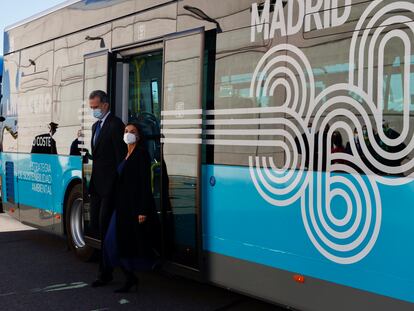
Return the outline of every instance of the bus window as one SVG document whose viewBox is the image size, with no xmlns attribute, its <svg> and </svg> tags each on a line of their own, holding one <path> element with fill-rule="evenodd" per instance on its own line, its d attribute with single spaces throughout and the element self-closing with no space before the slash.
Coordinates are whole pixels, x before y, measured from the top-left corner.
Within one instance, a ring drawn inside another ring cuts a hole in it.
<svg viewBox="0 0 414 311">
<path fill-rule="evenodd" d="M 153 80 L 151 83 L 152 104 L 152 110 L 155 115 L 158 118 L 156 119 L 160 119 L 160 110 L 159 85 L 159 81 L 157 80 Z"/>
<path fill-rule="evenodd" d="M 17 138 L 18 134 L 17 119 L 17 84 L 12 82 L 17 80 L 20 53 L 14 53 L 6 56 L 4 59 L 4 67 L 3 69 L 4 75 L 2 79 L 2 89 L 1 110 L 2 116 L 6 119 L 3 123 L 1 151 L 6 152 L 17 152 Z"/>
<path fill-rule="evenodd" d="M 160 92 L 159 88 L 162 80 L 162 52 L 155 52 L 144 55 L 133 56 L 128 60 L 129 66 L 129 82 L 128 105 L 128 121 L 137 123 L 141 126 L 143 133 L 146 138 L 146 146 L 151 158 L 154 163 L 160 160 L 160 144 L 159 140 L 160 130 L 160 117 L 161 113 L 160 108 Z"/>
<path fill-rule="evenodd" d="M 245 114 L 236 112 L 245 109 L 276 107 L 282 105 L 286 98 L 286 86 L 277 87 L 274 91 L 274 97 L 263 91 L 251 93 L 251 83 L 257 64 L 269 48 L 269 44 L 286 43 L 286 38 L 275 38 L 270 41 L 264 40 L 263 35 L 257 35 L 254 42 L 250 42 L 251 27 L 248 27 L 217 34 L 216 52 L 215 96 L 214 106 L 215 110 L 226 109 L 233 109 L 234 127 L 238 131 L 229 131 L 229 125 L 224 120 L 229 117 L 225 115 L 217 115 L 214 120 L 208 121 L 212 124 L 209 129 L 209 133 L 216 134 L 209 137 L 212 139 L 229 141 L 228 145 L 214 145 L 214 164 L 238 165 L 247 166 L 250 155 L 263 156 L 274 155 L 278 165 L 284 163 L 284 151 L 278 147 L 267 146 L 265 141 L 274 139 L 275 135 L 257 135 L 260 129 L 282 128 L 280 126 L 262 125 L 255 123 L 250 124 L 236 120 L 246 118 L 259 119 L 266 116 L 259 113 Z M 248 135 L 242 130 L 250 130 Z M 256 140 L 260 140 L 264 142 L 257 143 Z M 280 57 L 284 57 L 281 52 Z"/>
</svg>

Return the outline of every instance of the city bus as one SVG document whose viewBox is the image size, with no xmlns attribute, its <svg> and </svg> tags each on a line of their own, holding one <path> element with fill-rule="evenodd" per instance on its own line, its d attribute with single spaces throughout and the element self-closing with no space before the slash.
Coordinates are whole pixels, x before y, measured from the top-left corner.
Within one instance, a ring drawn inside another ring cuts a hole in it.
<svg viewBox="0 0 414 311">
<path fill-rule="evenodd" d="M 93 118 L 87 103 L 92 90 L 104 90 L 110 95 L 111 111 L 125 122 L 138 122 L 145 136 L 145 145 L 151 157 L 152 190 L 161 222 L 163 268 L 169 271 L 277 304 L 300 310 L 414 310 L 414 225 L 414 137 L 414 3 L 410 0 L 208 0 L 77 0 L 70 1 L 4 29 L 3 97 L 1 103 L 1 170 L 3 206 L 7 213 L 22 222 L 65 238 L 78 257 L 87 261 L 99 245 L 96 233 L 90 228 L 91 216 L 88 188 L 93 160 L 91 145 Z"/>
</svg>

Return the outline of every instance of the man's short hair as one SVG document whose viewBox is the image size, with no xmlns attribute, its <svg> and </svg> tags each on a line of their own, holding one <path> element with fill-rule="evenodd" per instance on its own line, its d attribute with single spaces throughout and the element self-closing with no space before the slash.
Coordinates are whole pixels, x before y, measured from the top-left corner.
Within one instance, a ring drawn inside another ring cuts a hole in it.
<svg viewBox="0 0 414 311">
<path fill-rule="evenodd" d="M 91 100 L 97 97 L 99 98 L 101 103 L 109 103 L 108 97 L 107 93 L 101 90 L 96 90 L 92 92 L 91 92 L 89 96 L 90 101 Z"/>
</svg>

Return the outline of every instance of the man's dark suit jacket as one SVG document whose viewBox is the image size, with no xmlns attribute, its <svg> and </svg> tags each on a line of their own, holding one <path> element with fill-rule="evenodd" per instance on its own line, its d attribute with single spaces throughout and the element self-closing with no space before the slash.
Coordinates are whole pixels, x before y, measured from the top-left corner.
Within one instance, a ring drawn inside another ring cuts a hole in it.
<svg viewBox="0 0 414 311">
<path fill-rule="evenodd" d="M 107 117 L 103 125 L 95 146 L 94 144 L 94 139 L 96 128 L 98 122 L 95 123 L 92 128 L 92 140 L 91 144 L 92 148 L 92 158 L 93 160 L 92 173 L 89 190 L 91 194 L 98 194 L 101 198 L 113 195 L 114 188 L 117 177 L 117 171 L 118 165 L 122 162 L 126 155 L 127 149 L 126 145 L 123 140 L 124 126 L 122 121 L 111 113 Z"/>
</svg>

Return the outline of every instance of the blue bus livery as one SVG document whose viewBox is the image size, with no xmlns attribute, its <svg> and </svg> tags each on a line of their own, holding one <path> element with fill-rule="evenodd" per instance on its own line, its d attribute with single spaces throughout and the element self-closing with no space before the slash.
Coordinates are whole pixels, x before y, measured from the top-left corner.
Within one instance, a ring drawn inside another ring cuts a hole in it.
<svg viewBox="0 0 414 311">
<path fill-rule="evenodd" d="M 407 0 L 324 0 L 144 1 L 133 0 L 95 1 L 73 1 L 6 29 L 2 110 L 2 197 L 5 211 L 23 222 L 66 237 L 78 256 L 87 260 L 99 242 L 90 225 L 90 210 L 88 186 L 93 159 L 90 148 L 92 117 L 87 103 L 88 94 L 97 88 L 107 91 L 111 99 L 111 111 L 126 122 L 135 121 L 141 124 L 152 161 L 153 191 L 163 228 L 163 257 L 166 269 L 269 301 L 302 310 L 412 310 L 414 302 L 414 248 L 413 244 L 414 152 L 413 102 L 414 96 L 414 4 Z M 32 154 L 32 147 L 38 137 L 45 137 L 44 144 L 56 143 L 56 154 Z M 72 144 L 79 145 L 79 154 L 71 154 Z"/>
</svg>

